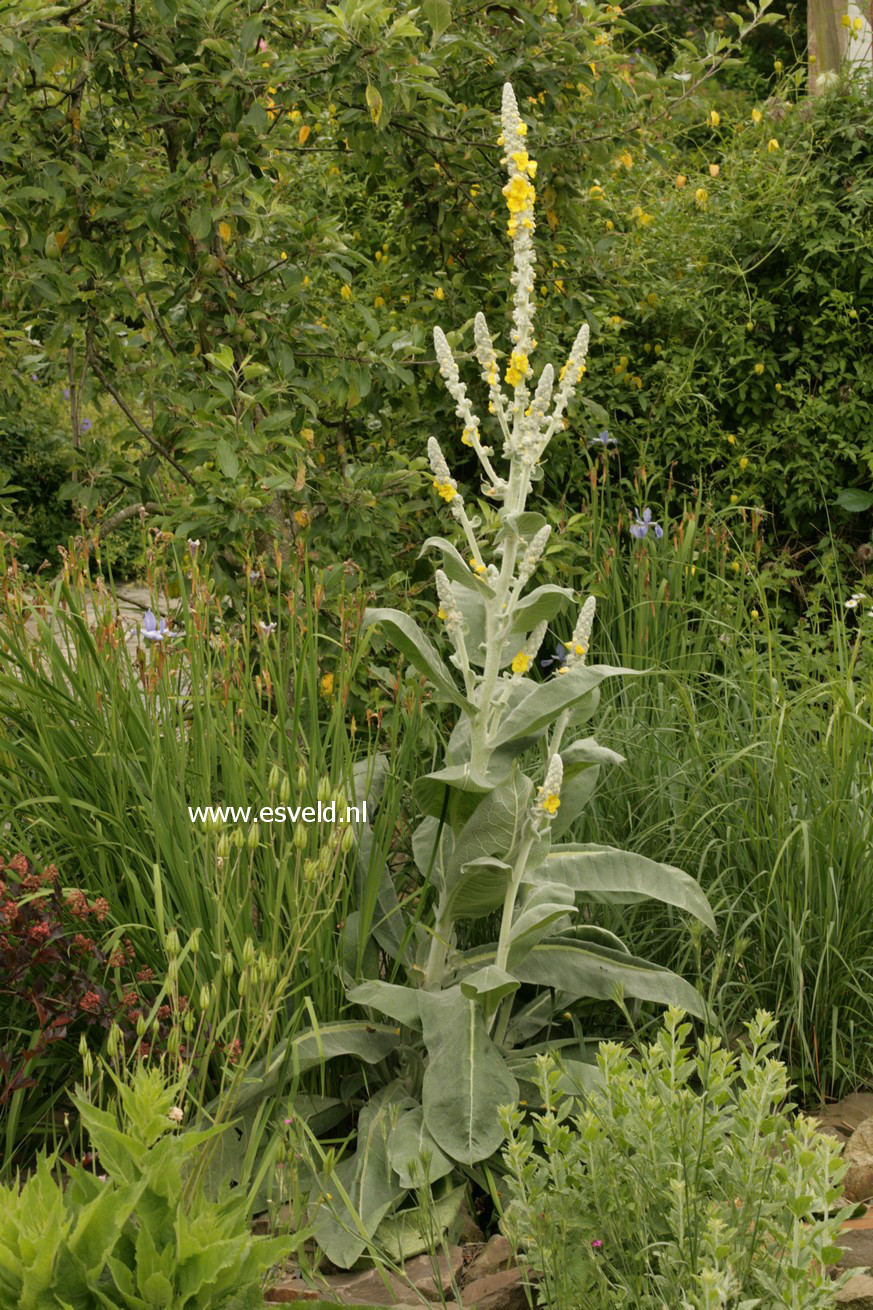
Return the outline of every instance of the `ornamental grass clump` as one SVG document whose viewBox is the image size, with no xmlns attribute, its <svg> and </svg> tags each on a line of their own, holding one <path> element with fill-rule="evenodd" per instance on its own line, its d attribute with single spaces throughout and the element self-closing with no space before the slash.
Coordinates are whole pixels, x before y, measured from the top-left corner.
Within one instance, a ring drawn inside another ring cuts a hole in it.
<svg viewBox="0 0 873 1310">
<path fill-rule="evenodd" d="M 702 1011 L 701 995 L 683 978 L 634 956 L 619 938 L 592 923 L 591 904 L 658 899 L 714 926 L 710 906 L 697 884 L 681 870 L 613 848 L 562 841 L 593 791 L 599 767 L 621 759 L 579 731 L 597 708 L 599 684 L 625 670 L 587 663 L 596 603 L 550 583 L 527 590 L 548 543 L 551 528 L 526 504 L 549 444 L 563 430 L 565 415 L 585 368 L 588 326 L 581 327 L 557 380 L 549 364 L 534 378 L 534 162 L 511 87 L 504 90 L 502 137 L 509 179 L 504 189 L 514 256 L 511 351 L 502 366 L 482 314 L 474 320 L 476 353 L 503 451 L 498 468 L 444 332 L 435 331 L 436 356 L 461 424 L 461 440 L 474 451 L 483 471 L 483 494 L 498 507 L 496 530 L 487 532 L 435 438 L 428 445 L 434 488 L 456 525 L 456 540 L 432 536 L 423 547 L 442 558 L 434 576 L 438 611 L 451 652 L 448 662 L 407 614 L 387 608 L 366 611 L 365 627 L 379 628 L 428 680 L 434 698 L 460 710 L 441 768 L 415 780 L 412 797 L 421 818 L 412 836 L 413 855 L 423 881 L 433 891 L 433 919 L 408 916 L 384 870 L 371 935 L 360 933 L 353 914 L 346 925 L 351 1000 L 393 1021 L 324 1025 L 319 1032 L 327 1056 L 350 1052 L 390 1072 L 359 1115 L 357 1152 L 329 1171 L 316 1197 L 315 1237 L 332 1262 L 351 1265 L 370 1244 L 396 1250 L 412 1225 L 403 1200 L 425 1175 L 438 1206 L 451 1194 L 461 1201 L 457 1175 L 494 1155 L 504 1138 L 497 1107 L 526 1098 L 535 1076 L 535 1055 L 544 1042 L 561 1045 L 569 1067 L 586 1076 L 580 1024 L 583 999 L 626 997 Z M 552 619 L 567 604 L 579 606 L 557 670 L 543 681 L 535 659 Z M 466 952 L 459 947 L 458 924 L 498 915 L 497 940 Z M 358 829 L 359 878 L 371 886 L 374 862 L 366 829 Z"/>
</svg>

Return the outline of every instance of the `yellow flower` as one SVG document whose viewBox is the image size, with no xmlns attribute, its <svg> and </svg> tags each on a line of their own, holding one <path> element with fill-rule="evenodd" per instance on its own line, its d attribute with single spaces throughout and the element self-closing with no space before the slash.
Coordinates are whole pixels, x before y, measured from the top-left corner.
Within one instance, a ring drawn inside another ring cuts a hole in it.
<svg viewBox="0 0 873 1310">
<path fill-rule="evenodd" d="M 604 197 L 603 187 L 596 183 L 589 188 L 589 196 L 595 199 L 603 199 Z"/>
<path fill-rule="evenodd" d="M 758 609 L 753 609 L 750 611 L 750 615 L 753 620 L 757 620 L 760 617 Z"/>
<path fill-rule="evenodd" d="M 718 178 L 720 171 L 720 164 L 714 163 L 709 165 L 709 173 L 712 178 Z"/>
<path fill-rule="evenodd" d="M 381 295 L 377 295 L 374 299 L 374 307 L 379 308 L 384 307 L 386 303 L 384 299 Z"/>
<path fill-rule="evenodd" d="M 302 428 L 300 434 L 301 438 L 305 440 L 310 447 L 313 446 L 315 434 L 313 429 L 307 427 L 303 429 Z"/>
<path fill-rule="evenodd" d="M 225 242 L 229 241 L 232 234 L 230 225 L 225 221 L 221 221 L 218 226 L 218 232 L 221 239 Z"/>
<path fill-rule="evenodd" d="M 775 384 L 775 388 L 777 392 L 781 392 L 782 390 L 782 384 L 778 382 Z"/>
<path fill-rule="evenodd" d="M 780 148 L 778 140 L 775 138 L 771 138 L 768 142 L 768 152 L 773 153 L 777 152 Z"/>
<path fill-rule="evenodd" d="M 619 157 L 619 163 L 627 169 L 631 168 L 633 164 L 633 158 L 629 151 L 625 150 Z"/>
<path fill-rule="evenodd" d="M 763 363 L 759 362 L 754 365 L 754 371 L 756 375 L 762 375 L 764 371 L 764 367 Z"/>
<path fill-rule="evenodd" d="M 458 494 L 456 490 L 449 482 L 444 482 L 434 479 L 433 484 L 439 495 L 448 503 Z"/>
<path fill-rule="evenodd" d="M 675 186 L 679 189 L 683 188 L 686 185 L 687 179 L 686 175 L 680 173 L 676 177 L 675 182 Z"/>
<path fill-rule="evenodd" d="M 777 74 L 781 74 L 783 70 L 783 65 L 782 61 L 778 59 L 774 61 L 774 70 Z"/>
<path fill-rule="evenodd" d="M 763 118 L 763 113 L 758 109 L 756 108 L 752 110 L 751 115 L 752 121 L 757 125 L 761 123 Z"/>
<path fill-rule="evenodd" d="M 543 797 L 540 802 L 542 809 L 552 815 L 556 813 L 561 804 L 559 796 L 554 793 L 550 793 Z"/>
<path fill-rule="evenodd" d="M 850 28 L 852 20 L 848 14 L 843 14 L 841 18 L 841 25 L 846 28 Z"/>
<path fill-rule="evenodd" d="M 856 15 L 852 20 L 852 27 L 853 31 L 858 32 L 862 31 L 863 25 L 863 19 L 859 16 Z"/>
<path fill-rule="evenodd" d="M 736 436 L 733 434 L 727 434 L 726 438 L 729 444 L 734 445 L 736 442 Z"/>
<path fill-rule="evenodd" d="M 740 458 L 739 463 L 739 467 L 742 472 L 748 467 L 750 460 L 745 456 Z"/>
<path fill-rule="evenodd" d="M 735 573 L 739 572 L 740 565 L 738 561 L 733 561 L 731 565 L 732 571 Z M 731 503 L 736 503 L 737 497 L 733 494 L 731 498 Z"/>
<path fill-rule="evenodd" d="M 480 575 L 486 571 L 486 566 L 482 563 L 478 562 L 474 557 L 470 557 L 469 561 L 469 565 L 471 569 L 475 574 Z"/>
<path fill-rule="evenodd" d="M 344 284 L 341 289 L 340 293 L 343 299 L 347 300 L 351 298 L 352 294 L 352 287 L 348 284 Z"/>
<path fill-rule="evenodd" d="M 605 229 L 610 232 L 614 230 L 614 224 L 612 220 L 607 219 L 605 223 Z"/>
<path fill-rule="evenodd" d="M 299 527 L 304 528 L 310 525 L 310 515 L 306 509 L 298 509 L 294 514 L 295 521 Z"/>
<path fill-rule="evenodd" d="M 730 497 L 730 504 L 734 505 L 738 503 L 738 497 L 736 493 L 732 493 Z M 739 566 L 735 562 L 734 566 L 734 572 L 738 570 Z"/>
<path fill-rule="evenodd" d="M 280 260 L 284 262 L 285 261 L 287 261 L 288 255 L 287 257 L 287 252 L 281 250 L 280 255 Z"/>
<path fill-rule="evenodd" d="M 333 695 L 334 687 L 334 673 L 326 673 L 321 677 L 320 684 L 321 694 L 325 699 L 329 699 Z"/>
<path fill-rule="evenodd" d="M 513 674 L 523 674 L 527 672 L 531 663 L 530 658 L 523 650 L 516 654 L 512 662 L 511 667 Z"/>
<path fill-rule="evenodd" d="M 310 125 L 304 124 L 300 128 L 298 134 L 298 142 L 300 146 L 303 146 L 306 142 L 311 132 Z"/>
<path fill-rule="evenodd" d="M 695 192 L 695 203 L 701 210 L 706 209 L 708 202 L 708 191 L 703 187 L 699 187 Z"/>
<path fill-rule="evenodd" d="M 445 621 L 447 617 L 446 612 L 442 606 L 440 606 L 437 611 L 437 615 L 440 620 Z"/>
<path fill-rule="evenodd" d="M 505 376 L 506 382 L 513 386 L 519 385 L 526 377 L 530 369 L 528 357 L 523 351 L 513 350 L 510 359 Z"/>
<path fill-rule="evenodd" d="M 715 110 L 711 110 L 709 115 L 708 122 L 711 127 L 716 128 L 720 125 L 720 114 Z"/>
<path fill-rule="evenodd" d="M 445 293 L 443 288 L 439 286 L 433 290 L 434 299 L 435 298 L 440 301 L 444 300 Z"/>
<path fill-rule="evenodd" d="M 374 257 L 376 262 L 380 262 L 383 257 L 383 252 L 380 250 L 376 250 Z"/>
</svg>

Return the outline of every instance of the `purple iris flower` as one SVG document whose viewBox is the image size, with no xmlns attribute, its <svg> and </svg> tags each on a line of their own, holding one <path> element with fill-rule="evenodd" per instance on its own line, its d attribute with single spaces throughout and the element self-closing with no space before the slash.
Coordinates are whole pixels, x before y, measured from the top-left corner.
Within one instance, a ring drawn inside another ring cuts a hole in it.
<svg viewBox="0 0 873 1310">
<path fill-rule="evenodd" d="M 660 540 L 663 536 L 663 528 L 656 522 L 652 523 L 652 510 L 646 506 L 642 512 L 636 511 L 636 520 L 630 527 L 630 532 L 633 537 L 639 540 L 645 538 L 650 527 L 653 528 L 656 539 Z"/>
<path fill-rule="evenodd" d="M 31 374 L 31 380 L 36 383 L 39 379 L 38 378 L 38 374 L 34 372 L 34 373 Z"/>
<path fill-rule="evenodd" d="M 558 643 L 554 649 L 554 654 L 550 657 L 541 658 L 539 662 L 542 668 L 545 669 L 553 665 L 563 666 L 567 658 L 567 651 L 564 645 Z"/>
<path fill-rule="evenodd" d="M 69 399 L 70 392 L 68 387 L 64 387 L 63 390 L 63 395 L 65 399 Z"/>
<path fill-rule="evenodd" d="M 80 430 L 83 432 L 87 432 L 92 428 L 92 424 L 91 419 L 85 418 L 80 421 Z"/>
<path fill-rule="evenodd" d="M 589 440 L 589 447 L 600 445 L 605 448 L 618 445 L 617 439 L 611 435 L 607 429 L 603 429 L 594 437 Z"/>
<path fill-rule="evenodd" d="M 269 636 L 277 630 L 277 622 L 265 622 L 261 620 L 258 625 L 263 636 Z"/>
<path fill-rule="evenodd" d="M 144 615 L 143 626 L 143 636 L 146 640 L 160 642 L 171 636 L 176 635 L 169 632 L 167 622 L 165 618 L 161 618 L 159 626 L 154 614 L 149 608 Z"/>
</svg>

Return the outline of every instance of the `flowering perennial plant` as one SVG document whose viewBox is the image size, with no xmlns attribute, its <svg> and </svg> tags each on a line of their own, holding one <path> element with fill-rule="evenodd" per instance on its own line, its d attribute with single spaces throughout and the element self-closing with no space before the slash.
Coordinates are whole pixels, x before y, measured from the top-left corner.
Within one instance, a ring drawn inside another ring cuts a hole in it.
<svg viewBox="0 0 873 1310">
<path fill-rule="evenodd" d="M 367 610 L 365 625 L 379 627 L 429 681 L 437 697 L 461 710 L 441 768 L 417 780 L 412 791 L 421 819 L 412 839 L 420 875 L 435 889 L 434 922 L 408 922 L 387 873 L 383 878 L 375 934 L 382 959 L 359 946 L 350 998 L 400 1025 L 386 1032 L 374 1022 L 359 1025 L 352 1048 L 372 1062 L 383 1059 L 386 1036 L 393 1047 L 394 1075 L 359 1115 L 357 1154 L 341 1163 L 324 1188 L 347 1199 L 357 1219 L 335 1213 L 325 1189 L 313 1223 L 317 1241 L 335 1263 L 352 1264 L 381 1223 L 391 1224 L 407 1190 L 421 1182 L 445 1186 L 454 1172 L 491 1157 L 503 1139 L 497 1107 L 516 1103 L 535 1077 L 534 1054 L 544 1039 L 560 1037 L 569 1061 L 581 1062 L 574 1010 L 581 999 L 626 996 L 702 1011 L 698 992 L 681 978 L 633 956 L 616 936 L 577 918 L 583 903 L 658 898 L 713 925 L 710 907 L 696 883 L 680 870 L 608 847 L 560 843 L 593 791 L 599 766 L 621 758 L 576 732 L 596 710 L 601 681 L 624 670 L 588 664 L 595 600 L 586 599 L 556 669 L 545 681 L 534 674 L 549 622 L 575 595 L 550 583 L 526 590 L 548 545 L 550 529 L 543 515 L 527 510 L 528 495 L 585 370 L 589 331 L 583 324 L 557 378 L 550 363 L 534 378 L 534 219 L 536 167 L 512 89 L 504 88 L 501 138 L 509 181 L 504 188 L 513 253 L 511 350 L 503 366 L 481 313 L 474 320 L 475 351 L 498 433 L 505 472 L 498 471 L 445 333 L 434 331 L 437 361 L 461 426 L 461 440 L 474 451 L 482 468 L 482 493 L 498 506 L 498 529 L 487 538 L 438 441 L 427 443 L 434 488 L 455 524 L 462 548 L 442 536 L 424 542 L 442 561 L 434 573 L 439 615 L 452 651 L 447 665 L 424 632 L 400 610 Z M 456 925 L 497 913 L 500 917 L 498 940 L 472 951 L 458 949 Z M 372 842 L 359 831 L 359 860 L 366 873 Z M 406 973 L 407 986 L 385 980 Z M 532 760 L 532 778 L 521 766 Z"/>
</svg>

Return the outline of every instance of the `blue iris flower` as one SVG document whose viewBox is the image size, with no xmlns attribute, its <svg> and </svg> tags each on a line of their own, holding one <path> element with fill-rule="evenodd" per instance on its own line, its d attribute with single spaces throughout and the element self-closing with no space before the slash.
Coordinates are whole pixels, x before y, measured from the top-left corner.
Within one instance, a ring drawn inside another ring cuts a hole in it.
<svg viewBox="0 0 873 1310">
<path fill-rule="evenodd" d="M 594 437 L 589 440 L 589 447 L 593 447 L 599 445 L 605 448 L 618 445 L 617 439 L 611 435 L 607 429 L 603 429 Z"/>
<path fill-rule="evenodd" d="M 539 661 L 542 669 L 546 669 L 553 665 L 561 666 L 566 662 L 567 656 L 567 651 L 564 645 L 558 643 L 554 649 L 554 654 L 549 657 L 541 658 Z"/>
<path fill-rule="evenodd" d="M 646 506 L 641 513 L 637 509 L 635 522 L 630 527 L 630 534 L 639 541 L 646 537 L 650 527 L 653 529 L 656 539 L 660 540 L 663 536 L 663 530 L 660 524 L 652 521 L 652 510 Z"/>
</svg>

